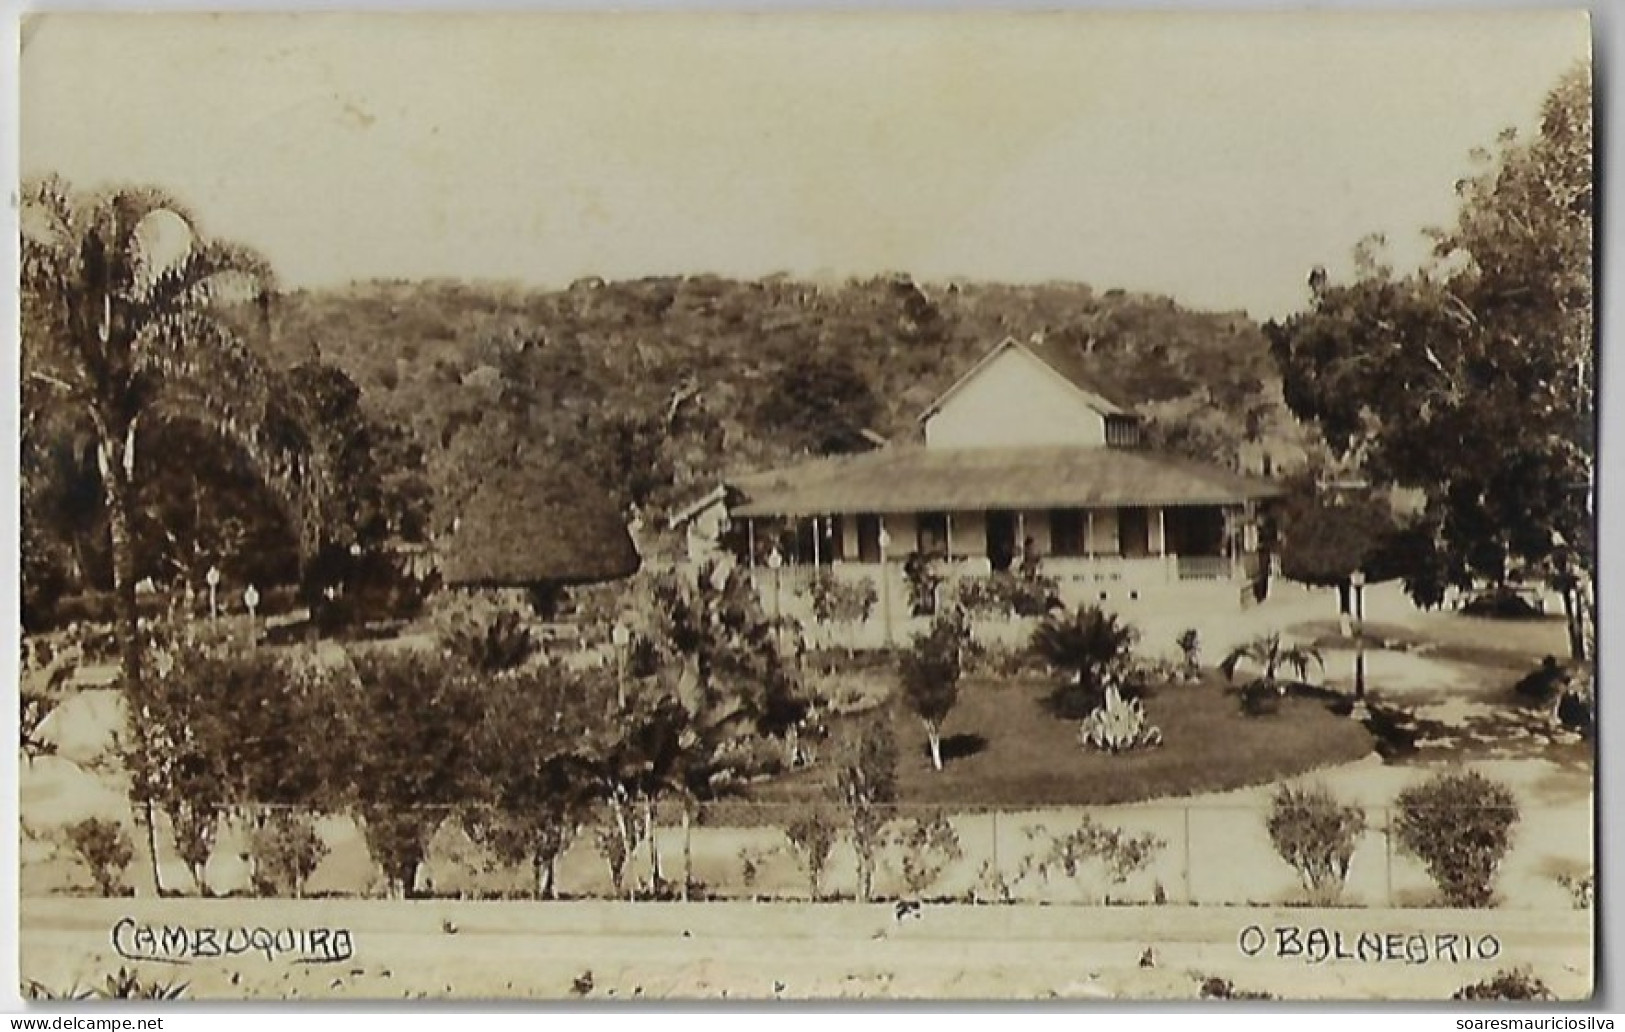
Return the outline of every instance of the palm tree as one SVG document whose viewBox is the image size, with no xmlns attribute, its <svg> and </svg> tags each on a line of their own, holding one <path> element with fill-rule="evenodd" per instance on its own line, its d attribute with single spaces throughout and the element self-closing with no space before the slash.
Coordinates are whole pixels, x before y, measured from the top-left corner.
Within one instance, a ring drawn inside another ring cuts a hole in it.
<svg viewBox="0 0 1625 1032">
<path fill-rule="evenodd" d="M 1122 674 L 1139 635 L 1132 625 L 1120 621 L 1117 615 L 1096 606 L 1081 605 L 1070 612 L 1052 612 L 1035 628 L 1030 643 L 1031 651 L 1069 679 L 1057 691 L 1051 700 L 1063 716 L 1082 718 L 1102 701 L 1107 683 L 1116 675 Z"/>
<path fill-rule="evenodd" d="M 1274 704 L 1285 692 L 1286 686 L 1279 679 L 1278 674 L 1283 667 L 1292 669 L 1300 682 L 1304 679 L 1311 663 L 1324 668 L 1324 661 L 1318 649 L 1310 645 L 1284 644 L 1280 633 L 1271 633 L 1235 647 L 1226 655 L 1219 668 L 1228 681 L 1233 681 L 1239 664 L 1245 662 L 1260 669 L 1261 675 L 1243 688 L 1243 699 L 1250 707 L 1263 708 Z"/>
<path fill-rule="evenodd" d="M 266 432 L 274 397 L 273 376 L 233 327 L 243 313 L 266 315 L 273 287 L 271 269 L 260 256 L 241 246 L 204 239 L 190 211 L 159 189 L 127 188 L 99 194 L 76 193 L 63 179 L 53 176 L 27 184 L 20 202 L 21 276 L 25 428 L 45 413 L 87 435 L 96 458 L 109 525 L 117 635 L 126 686 L 139 686 L 142 664 L 135 591 L 139 567 L 133 537 L 134 503 L 144 473 L 139 446 L 143 430 L 165 419 L 191 421 L 243 449 L 270 483 L 288 490 L 307 481 L 302 444 L 291 420 L 276 421 L 282 432 Z M 302 536 L 312 533 L 308 522 L 300 522 Z"/>
</svg>

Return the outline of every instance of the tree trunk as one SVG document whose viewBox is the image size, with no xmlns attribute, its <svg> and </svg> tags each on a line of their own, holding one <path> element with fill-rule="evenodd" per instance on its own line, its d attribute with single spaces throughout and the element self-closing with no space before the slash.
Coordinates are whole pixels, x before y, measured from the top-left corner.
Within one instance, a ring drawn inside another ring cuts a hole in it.
<svg viewBox="0 0 1625 1032">
<path fill-rule="evenodd" d="M 690 887 L 692 883 L 692 832 L 690 807 L 685 799 L 681 812 L 683 843 L 683 883 L 681 891 L 681 900 L 686 903 L 690 901 Z"/>
<path fill-rule="evenodd" d="M 533 868 L 534 880 L 533 899 L 539 901 L 548 898 L 551 885 L 551 873 L 549 861 L 538 855 L 533 857 Z"/>
<path fill-rule="evenodd" d="M 149 856 L 152 871 L 155 896 L 161 898 L 167 895 L 163 882 L 159 854 L 159 840 L 156 824 L 156 807 L 150 798 L 143 802 L 147 832 Z"/>
<path fill-rule="evenodd" d="M 644 801 L 644 827 L 651 867 L 650 882 L 650 896 L 656 895 L 663 880 L 660 856 L 655 838 L 655 805 L 652 797 L 646 797 Z"/>
<path fill-rule="evenodd" d="M 109 540 L 112 562 L 115 620 L 114 629 L 119 648 L 123 681 L 127 693 L 139 685 L 142 672 L 142 648 L 139 636 L 136 594 L 137 566 L 132 520 L 133 492 L 131 481 L 134 462 L 134 430 L 132 426 L 122 453 L 116 454 L 117 444 L 107 440 L 98 449 L 98 463 L 103 482 L 109 522 Z"/>
<path fill-rule="evenodd" d="M 621 864 L 618 873 L 612 869 L 612 876 L 617 891 L 625 891 L 629 901 L 635 900 L 635 881 L 626 881 L 626 868 L 631 862 L 634 849 L 629 820 L 624 804 L 618 796 L 612 796 L 610 802 L 617 833 L 621 841 Z"/>
<path fill-rule="evenodd" d="M 926 727 L 933 766 L 935 770 L 939 772 L 943 770 L 940 729 L 935 725 L 927 722 Z"/>
<path fill-rule="evenodd" d="M 1346 580 L 1337 585 L 1339 600 L 1339 624 L 1342 637 L 1347 638 L 1352 635 L 1353 614 L 1352 609 L 1352 587 Z"/>
</svg>

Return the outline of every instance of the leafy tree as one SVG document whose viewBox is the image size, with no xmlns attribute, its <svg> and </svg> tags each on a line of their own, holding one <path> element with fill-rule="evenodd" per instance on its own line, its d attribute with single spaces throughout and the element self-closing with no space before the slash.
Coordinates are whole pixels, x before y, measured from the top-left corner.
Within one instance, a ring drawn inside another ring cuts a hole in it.
<svg viewBox="0 0 1625 1032">
<path fill-rule="evenodd" d="M 892 805 L 897 801 L 897 749 L 895 737 L 887 719 L 868 721 L 855 740 L 849 743 L 837 776 L 837 787 L 842 802 L 847 810 L 858 860 L 858 896 L 860 902 L 869 902 L 873 893 L 873 883 L 880 849 L 884 844 L 884 832 Z"/>
<path fill-rule="evenodd" d="M 1338 589 L 1340 613 L 1347 617 L 1351 612 L 1351 575 L 1360 570 L 1372 584 L 1397 574 L 1387 561 L 1393 553 L 1391 543 L 1397 527 L 1390 505 L 1382 498 L 1368 492 L 1344 496 L 1315 491 L 1309 484 L 1299 484 L 1289 497 L 1281 517 L 1281 574 L 1289 579 L 1314 586 Z"/>
<path fill-rule="evenodd" d="M 962 610 L 938 615 L 928 632 L 915 637 L 911 649 L 903 653 L 899 661 L 899 672 L 905 701 L 925 725 L 934 769 L 940 771 L 943 767 L 941 748 L 941 726 L 957 701 L 966 655 L 972 645 L 969 628 Z"/>
<path fill-rule="evenodd" d="M 357 808 L 369 848 L 397 895 L 411 895 L 430 840 L 454 807 L 466 801 L 476 786 L 470 784 L 479 765 L 477 731 L 484 716 L 483 689 L 464 668 L 434 653 L 378 650 L 353 654 L 357 690 L 349 694 L 342 726 L 350 744 L 348 799 Z"/>
<path fill-rule="evenodd" d="M 1436 263 L 1404 277 L 1383 266 L 1370 248 L 1363 251 L 1355 281 L 1336 285 L 1317 279 L 1310 309 L 1266 330 L 1283 373 L 1286 402 L 1300 417 L 1317 423 L 1335 454 L 1355 459 L 1374 482 L 1421 489 L 1427 501 L 1409 541 L 1432 552 L 1424 590 L 1440 571 L 1445 582 L 1467 588 L 1480 579 L 1502 586 L 1518 566 L 1542 567 L 1564 552 L 1587 583 L 1569 619 L 1585 622 L 1594 563 L 1589 498 L 1594 469 L 1593 196 L 1590 69 L 1582 64 L 1565 75 L 1546 98 L 1539 136 L 1526 142 L 1504 131 L 1495 152 L 1477 152 L 1484 171 L 1457 184 L 1462 204 L 1454 227 L 1434 232 Z"/>
<path fill-rule="evenodd" d="M 258 656 L 247 655 L 183 634 L 169 637 L 157 650 L 154 675 L 125 684 L 126 724 L 118 742 L 124 765 L 129 772 L 131 797 L 143 813 L 156 890 L 165 892 L 158 864 L 156 812 L 160 810 L 169 816 L 174 845 L 200 894 L 208 891 L 206 870 L 223 817 L 234 800 L 224 743 L 236 735 L 232 705 L 222 702 L 236 699 L 236 693 L 259 680 L 264 665 Z"/>
<path fill-rule="evenodd" d="M 797 352 L 779 371 L 770 384 L 756 416 L 762 425 L 778 427 L 790 449 L 819 455 L 858 451 L 868 446 L 861 432 L 874 426 L 882 408 L 869 381 L 849 360 L 818 347 Z"/>
<path fill-rule="evenodd" d="M 784 737 L 792 759 L 796 730 L 809 711 L 798 679 L 781 654 L 783 629 L 764 613 L 747 571 L 709 566 L 689 574 L 674 572 L 651 577 L 643 617 L 662 662 L 662 691 L 680 703 L 700 744 L 695 755 L 713 754 L 720 743 L 747 731 Z M 716 774 L 696 768 L 696 774 Z"/>
<path fill-rule="evenodd" d="M 531 866 L 535 899 L 556 897 L 556 862 L 569 846 L 594 797 L 593 760 L 583 747 L 593 721 L 603 719 L 601 706 L 596 704 L 592 685 L 557 666 L 550 665 L 487 681 L 485 711 L 478 732 L 480 788 L 477 803 L 467 808 L 463 821 L 472 838 L 490 848 L 503 861 Z"/>
<path fill-rule="evenodd" d="M 129 685 L 141 679 L 142 647 L 137 634 L 135 590 L 139 561 L 135 540 L 134 507 L 146 471 L 140 443 L 152 424 L 166 419 L 191 420 L 238 444 L 266 477 L 294 494 L 305 473 L 300 442 L 265 432 L 275 382 L 264 361 L 243 341 L 241 304 L 267 311 L 272 288 L 271 272 L 264 260 L 244 247 L 203 238 L 186 208 L 158 190 L 133 188 L 96 196 L 75 194 L 63 180 L 53 177 L 25 185 L 20 207 L 24 377 L 38 390 L 24 395 L 75 421 L 93 444 L 107 513 L 124 680 Z"/>
<path fill-rule="evenodd" d="M 823 807 L 813 806 L 796 816 L 783 829 L 786 839 L 795 852 L 808 877 L 809 899 L 815 903 L 822 898 L 821 884 L 838 832 L 837 826 Z"/>
</svg>

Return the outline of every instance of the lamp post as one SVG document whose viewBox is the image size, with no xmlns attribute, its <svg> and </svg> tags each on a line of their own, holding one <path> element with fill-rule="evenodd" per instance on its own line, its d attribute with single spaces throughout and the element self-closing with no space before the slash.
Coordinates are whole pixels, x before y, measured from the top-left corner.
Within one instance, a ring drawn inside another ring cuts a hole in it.
<svg viewBox="0 0 1625 1032">
<path fill-rule="evenodd" d="M 624 709 L 626 701 L 625 684 L 625 655 L 631 639 L 631 634 L 629 629 L 625 624 L 617 622 L 612 629 L 611 636 L 616 658 L 617 686 L 617 709 Z"/>
<path fill-rule="evenodd" d="M 883 626 L 885 646 L 890 647 L 893 643 L 892 618 L 891 612 L 889 571 L 887 565 L 887 555 L 891 541 L 891 537 L 882 523 L 878 533 L 878 541 L 880 565 L 880 584 Z"/>
<path fill-rule="evenodd" d="M 243 593 L 243 599 L 248 615 L 249 623 L 248 630 L 251 645 L 257 646 L 257 627 L 256 623 L 257 609 L 261 599 L 260 594 L 255 586 L 250 583 Z"/>
<path fill-rule="evenodd" d="M 221 574 L 217 567 L 211 565 L 205 576 L 209 594 L 209 606 L 211 622 L 216 622 L 218 618 L 217 590 L 221 580 Z"/>
<path fill-rule="evenodd" d="M 1366 582 L 1366 577 L 1363 570 L 1357 570 L 1350 574 L 1349 582 L 1353 592 L 1354 632 L 1356 650 L 1355 659 L 1355 715 L 1359 716 L 1364 706 L 1365 696 L 1364 612 L 1363 607 L 1363 592 Z"/>
<path fill-rule="evenodd" d="M 782 656 L 782 623 L 781 568 L 784 560 L 779 550 L 775 545 L 767 559 L 767 564 L 773 574 L 774 582 L 774 622 L 775 644 L 776 649 Z"/>
</svg>

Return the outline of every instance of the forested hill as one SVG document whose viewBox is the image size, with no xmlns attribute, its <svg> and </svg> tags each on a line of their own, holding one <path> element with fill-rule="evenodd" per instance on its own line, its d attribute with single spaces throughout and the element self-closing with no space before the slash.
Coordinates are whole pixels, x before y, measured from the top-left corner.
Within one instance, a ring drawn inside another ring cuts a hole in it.
<svg viewBox="0 0 1625 1032">
<path fill-rule="evenodd" d="M 1079 352 L 1103 391 L 1149 416 L 1162 444 L 1205 457 L 1231 456 L 1248 437 L 1286 456 L 1299 450 L 1300 430 L 1280 402 L 1279 378 L 1260 327 L 1244 314 L 1189 311 L 1168 299 L 1065 283 L 1020 286 L 974 283 L 922 284 L 902 276 L 830 284 L 776 277 L 750 282 L 700 276 L 616 282 L 586 279 L 558 292 L 452 282 L 378 282 L 284 296 L 275 314 L 274 345 L 289 362 L 318 356 L 359 383 L 370 415 L 409 428 L 421 446 L 440 518 L 451 516 L 485 470 L 497 464 L 576 462 L 624 504 L 637 504 L 659 516 L 727 474 L 815 452 L 857 448 L 864 428 L 895 439 L 915 435 L 919 412 L 1001 338 L 1038 335 Z"/>
</svg>

